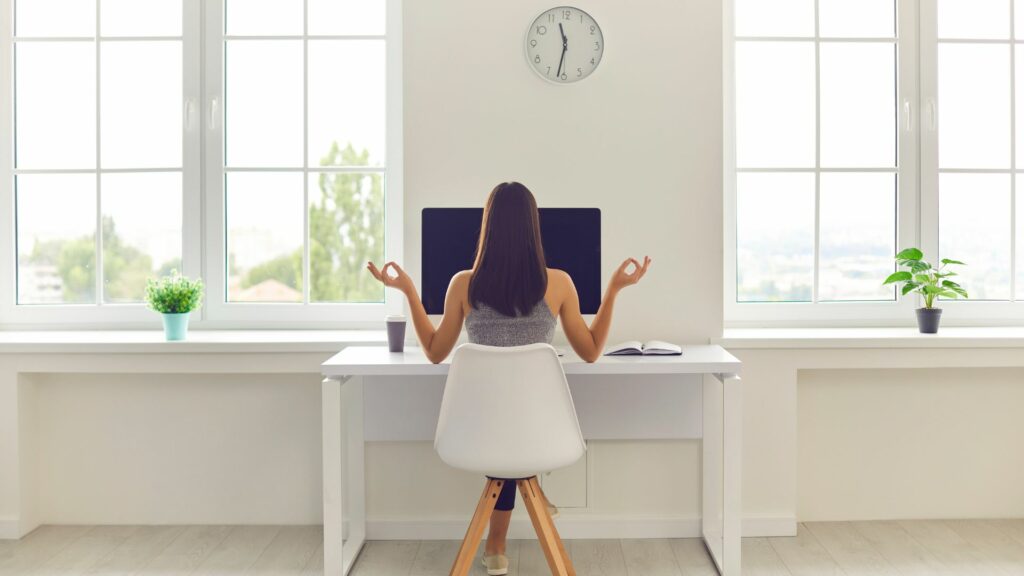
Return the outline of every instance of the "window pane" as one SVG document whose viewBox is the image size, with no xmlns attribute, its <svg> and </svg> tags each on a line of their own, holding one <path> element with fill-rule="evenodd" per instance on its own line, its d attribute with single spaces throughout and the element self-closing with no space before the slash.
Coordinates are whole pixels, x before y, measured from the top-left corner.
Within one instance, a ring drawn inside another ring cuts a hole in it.
<svg viewBox="0 0 1024 576">
<path fill-rule="evenodd" d="M 820 250 L 819 299 L 824 301 L 849 300 L 894 300 L 895 294 L 893 287 L 882 286 L 882 281 L 896 269 L 894 265 L 896 226 L 896 178 L 894 174 L 876 173 L 823 173 L 820 177 Z"/>
<path fill-rule="evenodd" d="M 1016 39 L 1024 39 L 1024 0 L 1015 0 L 1014 11 L 1014 27 Z"/>
<path fill-rule="evenodd" d="M 1024 168 L 1024 129 L 1024 91 L 1024 62 L 1020 59 L 1024 58 L 1024 49 L 1020 46 L 1016 46 L 1015 69 L 1015 80 L 1016 84 L 1015 97 L 1016 115 L 1015 113 L 1017 146 L 1016 147 L 1016 165 L 1017 169 Z M 1024 0 L 1021 3 L 1021 9 L 1024 9 Z"/>
<path fill-rule="evenodd" d="M 975 39 L 1005 39 L 1009 37 L 1009 23 L 1010 17 L 1009 0 L 938 0 L 937 8 L 938 16 L 938 38 Z"/>
<path fill-rule="evenodd" d="M 743 173 L 737 175 L 737 297 L 740 302 L 770 301 L 810 301 L 812 297 L 814 248 L 814 175 L 806 173 L 795 174 L 779 173 Z"/>
<path fill-rule="evenodd" d="M 248 35 L 301 35 L 303 31 L 303 0 L 225 0 L 225 21 L 226 33 L 233 36 Z"/>
<path fill-rule="evenodd" d="M 1016 299 L 1019 301 L 1024 301 L 1024 192 L 1021 191 L 1021 186 L 1024 186 L 1024 181 L 1017 176 L 1016 181 L 1016 254 L 1017 261 L 1016 266 Z"/>
<path fill-rule="evenodd" d="M 972 300 L 1006 300 L 1009 296 L 1010 256 L 1010 183 L 1008 174 L 948 174 L 940 174 L 940 258 L 949 258 L 962 261 L 968 264 L 957 271 L 962 275 L 957 280 L 968 292 Z"/>
<path fill-rule="evenodd" d="M 96 30 L 95 14 L 96 10 L 95 0 L 15 0 L 15 35 L 25 37 L 62 37 L 83 36 L 94 37 Z"/>
<path fill-rule="evenodd" d="M 366 261 L 384 261 L 384 179 L 382 174 L 332 173 L 322 173 L 309 175 L 309 209 L 311 300 L 315 302 L 384 302 L 384 286 L 365 273 Z"/>
<path fill-rule="evenodd" d="M 824 43 L 820 46 L 821 142 L 821 164 L 827 167 L 893 167 L 896 162 L 896 125 L 895 46 L 890 44 L 864 43 Z"/>
<path fill-rule="evenodd" d="M 1009 46 L 976 44 L 939 44 L 938 51 L 939 168 L 1010 168 L 1010 85 Z"/>
<path fill-rule="evenodd" d="M 18 280 L 18 304 L 71 303 L 95 303 L 95 265 L 96 177 L 91 174 L 38 174 L 16 176 Z"/>
<path fill-rule="evenodd" d="M 228 166 L 257 167 L 298 167 L 303 165 L 303 49 L 301 41 L 246 41 L 226 42 L 226 108 L 225 113 L 226 157 Z"/>
<path fill-rule="evenodd" d="M 736 42 L 736 101 L 737 165 L 741 167 L 813 167 L 815 163 L 815 82 L 814 44 L 809 42 Z"/>
<path fill-rule="evenodd" d="M 16 139 L 15 143 L 17 168 L 94 168 L 96 159 L 95 108 L 95 45 L 90 42 L 31 42 L 16 45 Z"/>
<path fill-rule="evenodd" d="M 372 40 L 343 40 L 339 41 L 309 41 L 309 166 L 370 165 L 381 166 L 385 158 L 385 120 L 386 104 L 385 81 L 386 66 L 384 41 Z"/>
<path fill-rule="evenodd" d="M 303 301 L 302 274 L 304 215 L 303 210 L 303 173 L 262 173 L 228 173 L 226 180 L 226 211 L 228 282 L 228 300 L 234 302 L 299 302 Z"/>
<path fill-rule="evenodd" d="M 167 275 L 173 270 L 181 271 L 182 243 L 182 173 L 120 173 L 101 175 L 104 301 L 118 303 L 143 301 L 146 278 Z"/>
<path fill-rule="evenodd" d="M 182 43 L 178 41 L 156 41 L 128 42 L 102 42 L 101 50 L 101 167 L 107 168 L 178 167 L 182 166 Z"/>
<path fill-rule="evenodd" d="M 761 36 L 782 37 L 803 36 L 814 37 L 814 0 L 735 0 L 735 35 L 740 36 Z"/>
<path fill-rule="evenodd" d="M 819 0 L 819 34 L 824 37 L 895 37 L 895 0 Z"/>
<path fill-rule="evenodd" d="M 386 0 L 353 0 L 349 1 L 329 0 L 308 0 L 309 33 L 313 35 L 371 35 L 384 34 L 386 29 Z"/>
<path fill-rule="evenodd" d="M 102 0 L 100 5 L 101 13 L 101 36 L 182 36 L 182 0 Z"/>
</svg>

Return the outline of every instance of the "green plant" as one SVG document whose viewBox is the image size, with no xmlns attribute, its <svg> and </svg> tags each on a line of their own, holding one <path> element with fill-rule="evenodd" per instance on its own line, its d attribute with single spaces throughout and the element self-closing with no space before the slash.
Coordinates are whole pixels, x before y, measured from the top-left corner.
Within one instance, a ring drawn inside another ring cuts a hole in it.
<svg viewBox="0 0 1024 576">
<path fill-rule="evenodd" d="M 158 312 L 166 314 L 177 314 L 191 312 L 200 306 L 202 299 L 204 286 L 201 279 L 191 280 L 179 274 L 176 270 L 172 270 L 171 274 L 156 280 L 151 278 L 147 280 L 145 299 L 150 308 Z"/>
<path fill-rule="evenodd" d="M 924 260 L 922 251 L 916 248 L 907 248 L 897 254 L 895 258 L 900 266 L 909 268 L 909 270 L 895 272 L 888 277 L 883 284 L 903 283 L 902 292 L 903 296 L 914 291 L 923 296 L 925 308 L 932 309 L 936 297 L 941 297 L 953 299 L 962 298 L 968 298 L 968 293 L 958 284 L 948 278 L 958 275 L 953 271 L 946 268 L 952 265 L 967 265 L 961 261 L 949 259 L 942 259 L 940 266 L 936 267 Z"/>
</svg>

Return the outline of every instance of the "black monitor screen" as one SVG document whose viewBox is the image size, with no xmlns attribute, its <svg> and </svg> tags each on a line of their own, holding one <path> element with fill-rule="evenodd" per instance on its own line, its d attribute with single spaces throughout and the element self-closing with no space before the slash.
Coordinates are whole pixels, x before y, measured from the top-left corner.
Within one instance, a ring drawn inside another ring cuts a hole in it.
<svg viewBox="0 0 1024 576">
<path fill-rule="evenodd" d="M 542 239 L 548 267 L 563 270 L 569 274 L 578 291 L 582 314 L 595 314 L 600 306 L 601 296 L 601 221 L 600 208 L 539 208 Z M 452 277 L 460 271 L 472 268 L 482 219 L 482 208 L 425 208 L 422 212 L 422 300 L 428 314 L 442 314 L 446 292 Z"/>
</svg>

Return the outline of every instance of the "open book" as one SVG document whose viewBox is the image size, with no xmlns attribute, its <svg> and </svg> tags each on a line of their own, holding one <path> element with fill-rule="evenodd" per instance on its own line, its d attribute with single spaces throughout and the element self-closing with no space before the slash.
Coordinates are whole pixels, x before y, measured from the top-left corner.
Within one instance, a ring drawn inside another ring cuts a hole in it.
<svg viewBox="0 0 1024 576">
<path fill-rule="evenodd" d="M 681 355 L 682 351 L 681 347 L 677 345 L 662 341 L 651 340 L 645 343 L 638 341 L 627 341 L 611 346 L 606 351 L 604 355 Z"/>
</svg>

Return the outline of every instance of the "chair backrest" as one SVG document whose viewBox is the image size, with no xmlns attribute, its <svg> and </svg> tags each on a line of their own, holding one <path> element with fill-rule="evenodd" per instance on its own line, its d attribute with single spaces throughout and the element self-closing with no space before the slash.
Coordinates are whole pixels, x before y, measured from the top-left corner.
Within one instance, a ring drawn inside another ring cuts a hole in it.
<svg viewBox="0 0 1024 576">
<path fill-rule="evenodd" d="M 454 353 L 444 392 L 435 439 L 435 448 L 442 460 L 451 466 L 497 478 L 523 478 L 570 465 L 581 457 L 585 449 L 567 381 L 554 348 L 547 344 L 533 344 L 515 347 L 494 347 L 463 343 Z"/>
</svg>

